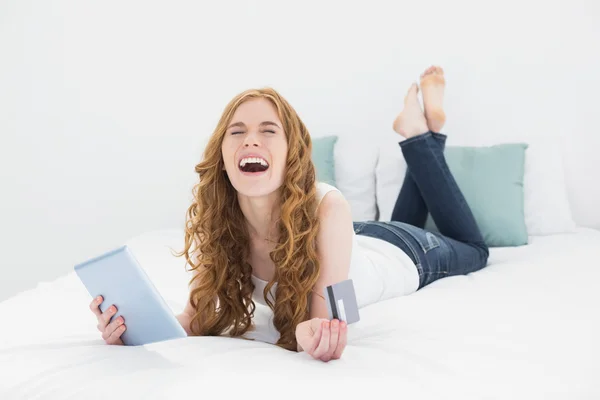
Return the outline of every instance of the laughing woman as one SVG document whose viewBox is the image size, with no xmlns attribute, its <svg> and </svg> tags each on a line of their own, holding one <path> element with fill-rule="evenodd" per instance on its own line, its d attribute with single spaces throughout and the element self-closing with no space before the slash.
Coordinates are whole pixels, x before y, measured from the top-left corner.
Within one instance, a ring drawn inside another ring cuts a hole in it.
<svg viewBox="0 0 600 400">
<path fill-rule="evenodd" d="M 256 303 L 267 305 L 272 312 L 272 343 L 291 351 L 305 351 L 316 359 L 327 361 L 341 357 L 346 345 L 348 327 L 343 321 L 328 320 L 327 303 L 321 294 L 326 286 L 353 278 L 359 307 L 390 298 L 410 294 L 440 278 L 473 272 L 486 266 L 489 252 L 473 216 L 446 163 L 443 152 L 446 136 L 440 133 L 445 121 L 443 109 L 444 79 L 442 68 L 430 67 L 421 75 L 420 88 L 423 96 L 424 112 L 417 97 L 419 86 L 412 84 L 405 98 L 404 108 L 393 123 L 408 169 L 390 221 L 352 221 L 350 206 L 339 189 L 316 180 L 310 135 L 302 121 L 288 102 L 273 89 L 248 90 L 238 95 L 227 105 L 205 150 L 203 160 L 195 167 L 200 179 L 193 191 L 194 200 L 187 212 L 184 249 L 179 255 L 185 257 L 193 272 L 188 303 L 178 319 L 189 335 L 228 335 L 238 338 L 254 328 L 253 319 Z M 120 336 L 125 329 L 123 321 L 106 323 L 114 313 L 100 314 L 96 308 L 105 341 L 121 345 Z M 436 224 L 440 233 L 423 230 L 428 211 Z"/>
</svg>

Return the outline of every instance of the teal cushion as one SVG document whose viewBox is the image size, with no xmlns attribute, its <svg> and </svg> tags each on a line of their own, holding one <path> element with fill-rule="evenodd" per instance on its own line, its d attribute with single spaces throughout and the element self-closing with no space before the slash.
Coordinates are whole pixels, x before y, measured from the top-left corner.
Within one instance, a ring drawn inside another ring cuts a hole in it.
<svg viewBox="0 0 600 400">
<path fill-rule="evenodd" d="M 337 136 L 326 136 L 324 137 L 312 138 L 312 159 L 316 170 L 317 180 L 331 185 L 336 186 L 335 176 L 334 153 L 334 148 L 338 138 Z"/>
<path fill-rule="evenodd" d="M 502 144 L 486 147 L 471 147 L 449 146 L 445 147 L 445 156 L 448 166 L 471 209 L 485 241 L 489 247 L 519 246 L 527 244 L 528 237 L 524 214 L 524 174 L 525 152 L 528 146 L 522 142 L 511 144 Z M 426 221 L 425 229 L 439 232 L 430 214 Z"/>
</svg>

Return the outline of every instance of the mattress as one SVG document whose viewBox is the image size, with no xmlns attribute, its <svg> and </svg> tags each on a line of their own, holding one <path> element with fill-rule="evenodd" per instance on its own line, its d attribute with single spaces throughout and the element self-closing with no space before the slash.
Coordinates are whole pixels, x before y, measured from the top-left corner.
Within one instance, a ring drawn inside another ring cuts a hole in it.
<svg viewBox="0 0 600 400">
<path fill-rule="evenodd" d="M 103 398 L 183 399 L 218 396 L 222 398 L 263 398 L 270 396 L 305 398 L 309 396 L 390 396 L 414 400 L 429 399 L 600 399 L 600 345 L 598 339 L 600 332 L 600 232 L 579 227 L 575 233 L 530 238 L 530 245 L 514 248 L 492 248 L 487 268 L 472 274 L 442 279 L 413 294 L 383 301 L 360 309 L 361 321 L 349 327 L 347 347 L 341 359 L 323 363 L 304 353 L 290 352 L 261 341 L 222 337 L 191 337 L 135 347 L 105 345 L 96 328 L 96 320 L 88 308 L 90 297 L 73 272 L 23 292 L 0 303 L 0 399 L 88 399 Z M 180 250 L 183 233 L 176 231 L 159 231 L 140 235 L 128 243 L 175 314 L 183 309 L 187 296 L 188 273 L 182 260 L 172 256 L 171 249 Z M 266 308 L 258 305 L 256 316 L 258 340 L 268 315 Z"/>
</svg>

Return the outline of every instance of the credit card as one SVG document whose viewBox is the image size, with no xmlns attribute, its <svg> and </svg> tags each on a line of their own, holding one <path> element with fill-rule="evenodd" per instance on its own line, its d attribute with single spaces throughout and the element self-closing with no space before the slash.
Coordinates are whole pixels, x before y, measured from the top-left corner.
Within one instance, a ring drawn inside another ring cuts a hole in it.
<svg viewBox="0 0 600 400">
<path fill-rule="evenodd" d="M 324 294 L 327 301 L 328 312 L 330 320 L 335 319 L 351 324 L 360 320 L 358 305 L 352 279 L 348 279 L 338 283 L 328 286 L 324 290 Z"/>
</svg>

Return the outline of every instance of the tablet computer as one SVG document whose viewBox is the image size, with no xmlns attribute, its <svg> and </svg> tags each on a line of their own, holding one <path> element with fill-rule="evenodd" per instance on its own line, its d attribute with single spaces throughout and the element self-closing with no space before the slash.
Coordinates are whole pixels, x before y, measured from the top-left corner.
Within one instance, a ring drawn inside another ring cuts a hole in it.
<svg viewBox="0 0 600 400">
<path fill-rule="evenodd" d="M 111 318 L 111 322 L 122 314 L 127 328 L 121 336 L 124 345 L 142 345 L 162 341 L 186 337 L 187 334 L 168 305 L 158 291 L 132 253 L 128 246 L 125 245 L 79 264 L 73 268 L 92 298 L 102 295 L 103 301 L 100 305 L 100 309 L 103 313 L 107 308 L 114 304 L 118 312 Z"/>
</svg>

